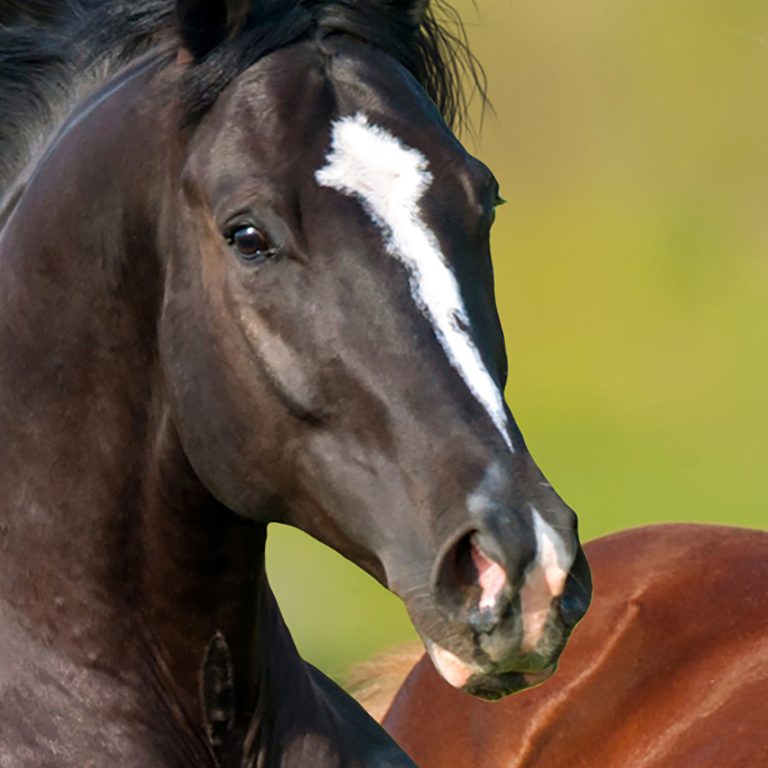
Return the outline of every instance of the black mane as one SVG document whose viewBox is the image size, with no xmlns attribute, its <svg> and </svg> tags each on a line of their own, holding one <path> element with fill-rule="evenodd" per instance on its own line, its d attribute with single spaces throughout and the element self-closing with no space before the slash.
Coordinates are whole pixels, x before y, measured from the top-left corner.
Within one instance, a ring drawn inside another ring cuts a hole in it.
<svg viewBox="0 0 768 768">
<path fill-rule="evenodd" d="M 426 89 L 450 124 L 459 127 L 464 123 L 469 100 L 463 88 L 462 77 L 468 74 L 471 85 L 485 98 L 485 82 L 481 67 L 469 49 L 461 20 L 455 10 L 442 0 L 432 0 L 423 23 L 416 29 L 395 5 L 377 0 L 303 0 L 299 2 L 279 2 L 272 13 L 251 12 L 244 30 L 193 68 L 185 83 L 188 114 L 192 121 L 205 112 L 231 80 L 266 54 L 311 34 L 347 33 L 367 41 L 386 52 L 406 67 Z"/>
<path fill-rule="evenodd" d="M 83 90 L 105 78 L 146 49 L 158 43 L 170 48 L 182 46 L 177 30 L 174 0 L 38 0 L 24 3 L 0 0 L 0 195 L 16 177 L 34 149 L 77 102 Z M 432 0 L 423 23 L 416 29 L 393 4 L 379 0 L 287 0 L 260 4 L 239 33 L 191 67 L 181 84 L 180 98 L 184 99 L 187 122 L 195 122 L 209 109 L 229 82 L 266 54 L 306 36 L 343 32 L 364 39 L 391 55 L 412 72 L 434 100 L 448 122 L 457 128 L 465 124 L 470 97 L 476 92 L 485 100 L 485 80 L 481 67 L 469 49 L 460 17 L 444 0 Z"/>
</svg>

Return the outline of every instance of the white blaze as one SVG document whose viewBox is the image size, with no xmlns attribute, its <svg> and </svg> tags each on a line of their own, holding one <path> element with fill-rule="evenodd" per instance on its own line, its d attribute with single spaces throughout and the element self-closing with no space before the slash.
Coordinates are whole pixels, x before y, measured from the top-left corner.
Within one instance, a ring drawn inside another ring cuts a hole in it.
<svg viewBox="0 0 768 768">
<path fill-rule="evenodd" d="M 316 173 L 317 183 L 358 199 L 382 232 L 388 253 L 404 264 L 408 272 L 412 296 L 419 309 L 429 321 L 452 366 L 457 370 L 474 396 L 485 408 L 510 450 L 514 450 L 509 436 L 506 413 L 502 394 L 483 363 L 480 353 L 467 332 L 469 321 L 456 278 L 446 262 L 435 236 L 423 220 L 420 203 L 433 180 L 426 157 L 416 149 L 408 147 L 382 127 L 369 124 L 366 116 L 359 112 L 356 116 L 341 118 L 333 124 L 331 150 L 327 157 L 327 164 Z"/>
</svg>

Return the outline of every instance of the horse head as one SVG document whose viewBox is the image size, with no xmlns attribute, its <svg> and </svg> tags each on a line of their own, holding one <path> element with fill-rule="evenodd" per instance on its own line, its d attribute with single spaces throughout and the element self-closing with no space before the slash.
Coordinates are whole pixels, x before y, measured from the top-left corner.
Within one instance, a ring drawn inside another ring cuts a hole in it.
<svg viewBox="0 0 768 768">
<path fill-rule="evenodd" d="M 503 399 L 508 363 L 494 299 L 489 237 L 500 190 L 491 172 L 463 148 L 416 76 L 377 43 L 375 22 L 361 32 L 359 13 L 343 4 L 186 0 L 177 4 L 187 55 L 186 141 L 170 162 L 176 167 L 162 210 L 161 249 L 167 261 L 159 350 L 181 445 L 201 481 L 228 508 L 259 523 L 278 521 L 298 526 L 343 554 L 401 597 L 437 668 L 450 684 L 492 699 L 539 682 L 551 673 L 570 631 L 585 612 L 590 598 L 590 576 L 577 536 L 576 518 L 537 468 Z M 371 2 L 363 4 L 406 35 L 415 35 L 427 4 Z M 214 73 L 233 67 L 248 45 L 260 45 L 265 53 L 219 88 Z"/>
</svg>

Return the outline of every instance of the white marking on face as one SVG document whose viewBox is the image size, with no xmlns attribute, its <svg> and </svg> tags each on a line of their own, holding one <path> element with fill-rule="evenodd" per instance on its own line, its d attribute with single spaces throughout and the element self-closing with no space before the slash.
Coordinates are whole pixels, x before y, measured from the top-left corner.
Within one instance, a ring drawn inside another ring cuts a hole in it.
<svg viewBox="0 0 768 768">
<path fill-rule="evenodd" d="M 529 652 L 534 650 L 544 635 L 553 599 L 562 594 L 573 558 L 567 551 L 563 540 L 535 508 L 531 507 L 532 516 L 537 548 L 537 557 L 534 566 L 529 572 L 520 593 L 521 605 L 524 627 L 521 647 L 524 652 Z"/>
<path fill-rule="evenodd" d="M 456 688 L 463 688 L 475 674 L 482 670 L 476 664 L 469 664 L 459 659 L 456 655 L 434 642 L 427 641 L 426 646 L 435 667 L 440 675 L 451 685 Z"/>
<path fill-rule="evenodd" d="M 381 127 L 370 124 L 364 114 L 341 118 L 333 124 L 331 150 L 327 157 L 327 164 L 316 173 L 317 183 L 358 199 L 382 232 L 388 252 L 407 268 L 413 299 L 422 313 L 430 322 L 437 338 L 452 365 L 459 373 L 474 396 L 485 408 L 510 450 L 514 450 L 509 434 L 506 412 L 502 393 L 490 375 L 476 346 L 468 334 L 469 321 L 456 277 L 447 264 L 436 237 L 423 220 L 420 204 L 433 179 L 427 158 L 419 151 L 404 144 L 396 137 Z"/>
</svg>

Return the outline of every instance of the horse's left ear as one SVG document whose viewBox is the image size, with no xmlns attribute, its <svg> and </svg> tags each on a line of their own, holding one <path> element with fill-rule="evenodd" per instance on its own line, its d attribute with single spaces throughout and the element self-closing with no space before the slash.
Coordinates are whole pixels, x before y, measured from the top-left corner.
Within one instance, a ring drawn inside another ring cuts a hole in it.
<svg viewBox="0 0 768 768">
<path fill-rule="evenodd" d="M 415 26 L 419 26 L 422 22 L 426 14 L 429 3 L 429 0 L 395 0 L 394 4 L 401 7 L 407 14 L 410 20 Z"/>
<path fill-rule="evenodd" d="M 176 6 L 179 28 L 182 40 L 195 59 L 202 58 L 223 42 L 237 34 L 244 27 L 252 4 L 252 0 L 177 0 Z"/>
</svg>

